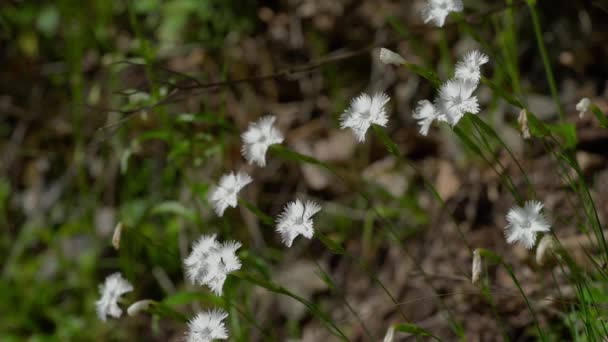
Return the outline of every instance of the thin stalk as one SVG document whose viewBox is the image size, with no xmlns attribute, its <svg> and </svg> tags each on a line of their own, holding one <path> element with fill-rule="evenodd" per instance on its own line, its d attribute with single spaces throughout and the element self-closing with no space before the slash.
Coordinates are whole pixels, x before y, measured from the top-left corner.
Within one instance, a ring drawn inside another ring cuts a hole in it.
<svg viewBox="0 0 608 342">
<path fill-rule="evenodd" d="M 556 85 L 552 68 L 544 42 L 543 37 L 543 33 L 541 27 L 540 22 L 536 8 L 536 0 L 527 0 L 528 5 L 530 9 L 531 14 L 538 47 L 540 51 L 551 92 L 559 113 L 560 119 L 563 122 L 565 118 L 565 114 L 562 107 Z"/>
</svg>

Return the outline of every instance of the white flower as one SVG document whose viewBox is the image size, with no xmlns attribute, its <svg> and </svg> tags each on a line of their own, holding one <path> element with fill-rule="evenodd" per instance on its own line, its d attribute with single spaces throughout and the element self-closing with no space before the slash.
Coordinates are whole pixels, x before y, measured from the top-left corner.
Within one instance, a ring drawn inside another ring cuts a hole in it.
<svg viewBox="0 0 608 342">
<path fill-rule="evenodd" d="M 477 83 L 481 80 L 481 66 L 489 61 L 488 56 L 476 50 L 474 50 L 466 54 L 456 65 L 456 69 L 455 74 L 456 78 L 471 81 Z"/>
<path fill-rule="evenodd" d="M 380 61 L 384 64 L 387 64 L 400 65 L 405 63 L 405 59 L 400 55 L 390 50 L 385 48 L 381 48 L 380 50 L 379 57 Z"/>
<path fill-rule="evenodd" d="M 576 110 L 579 111 L 579 117 L 582 118 L 588 112 L 591 105 L 591 100 L 588 98 L 582 98 L 578 103 L 576 106 Z"/>
<path fill-rule="evenodd" d="M 111 275 L 106 278 L 104 284 L 100 285 L 99 289 L 102 297 L 96 302 L 96 310 L 98 318 L 105 322 L 108 315 L 117 318 L 121 317 L 122 311 L 118 304 L 120 297 L 124 294 L 133 290 L 133 286 L 126 280 L 122 277 L 121 273 L 118 272 Z"/>
<path fill-rule="evenodd" d="M 433 21 L 436 26 L 440 27 L 444 26 L 445 20 L 449 13 L 454 12 L 461 12 L 463 9 L 463 5 L 462 0 L 427 0 L 427 3 L 425 7 L 422 12 L 422 15 L 425 23 Z"/>
<path fill-rule="evenodd" d="M 219 244 L 216 240 L 216 234 L 211 235 L 202 235 L 197 242 L 193 244 L 192 250 L 189 256 L 183 261 L 186 269 L 186 274 L 188 278 L 192 283 L 197 284 L 195 283 L 203 284 L 203 280 L 207 276 L 209 265 L 208 261 L 210 254 L 218 248 Z"/>
<path fill-rule="evenodd" d="M 433 121 L 447 121 L 445 115 L 438 111 L 435 107 L 430 101 L 426 100 L 418 101 L 418 105 L 413 114 L 413 118 L 418 120 L 419 130 L 422 135 L 427 136 L 430 127 Z"/>
<path fill-rule="evenodd" d="M 275 116 L 265 116 L 254 123 L 250 123 L 248 129 L 241 136 L 243 141 L 242 154 L 249 164 L 256 163 L 259 167 L 264 167 L 266 163 L 265 155 L 270 145 L 282 143 L 284 139 L 282 134 L 274 125 L 276 118 Z"/>
<path fill-rule="evenodd" d="M 218 216 L 222 216 L 227 207 L 236 207 L 238 203 L 237 195 L 240 190 L 247 185 L 252 182 L 251 176 L 244 172 L 240 171 L 237 173 L 231 172 L 223 175 L 220 180 L 218 185 L 211 193 L 209 197 L 214 209 Z"/>
<path fill-rule="evenodd" d="M 314 232 L 312 216 L 321 210 L 321 206 L 312 201 L 307 201 L 304 203 L 298 199 L 294 202 L 291 202 L 286 205 L 282 213 L 279 215 L 276 230 L 280 233 L 282 241 L 287 247 L 291 247 L 293 241 L 299 234 L 309 239 L 313 236 Z"/>
<path fill-rule="evenodd" d="M 208 271 L 203 281 L 217 296 L 222 296 L 223 286 L 228 274 L 241 268 L 241 264 L 240 259 L 236 255 L 236 251 L 242 246 L 241 243 L 234 241 L 229 241 L 223 243 L 209 255 L 208 264 Z"/>
<path fill-rule="evenodd" d="M 216 241 L 216 234 L 211 235 L 204 235 L 193 245 L 192 252 L 184 261 L 187 277 L 193 284 L 206 285 L 217 295 L 221 295 L 224 283 L 228 274 L 241 268 L 241 263 L 239 259 L 236 255 L 236 251 L 241 247 L 240 243 L 235 241 L 231 241 L 220 243 Z"/>
<path fill-rule="evenodd" d="M 212 310 L 198 313 L 193 319 L 188 322 L 189 331 L 186 336 L 186 342 L 210 342 L 216 339 L 228 339 L 228 333 L 223 321 L 228 315 L 226 312 L 220 309 Z"/>
<path fill-rule="evenodd" d="M 477 83 L 458 79 L 452 79 L 442 85 L 439 92 L 439 97 L 435 104 L 435 108 L 439 110 L 446 117 L 448 122 L 454 127 L 464 115 L 464 114 L 468 112 L 476 115 L 479 111 L 478 99 L 473 94 L 477 87 Z"/>
<path fill-rule="evenodd" d="M 505 228 L 505 235 L 508 243 L 512 243 L 519 240 L 527 249 L 531 249 L 535 245 L 536 235 L 539 232 L 546 232 L 550 230 L 550 225 L 541 212 L 543 204 L 537 201 L 526 201 L 524 208 L 517 206 L 514 207 L 508 212 L 507 217 L 508 224 Z"/>
<path fill-rule="evenodd" d="M 340 126 L 342 129 L 351 128 L 355 134 L 359 142 L 364 142 L 366 132 L 373 123 L 384 127 L 388 121 L 385 105 L 390 100 L 389 96 L 383 93 L 377 93 L 371 96 L 363 92 L 361 95 L 351 100 L 350 107 L 340 116 Z"/>
</svg>

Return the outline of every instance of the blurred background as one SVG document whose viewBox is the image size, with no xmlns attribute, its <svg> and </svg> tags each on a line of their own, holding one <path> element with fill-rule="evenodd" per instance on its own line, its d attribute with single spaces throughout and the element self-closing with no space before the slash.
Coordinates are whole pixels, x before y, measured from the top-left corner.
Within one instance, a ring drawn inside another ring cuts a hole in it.
<svg viewBox="0 0 608 342">
<path fill-rule="evenodd" d="M 453 217 L 472 246 L 494 249 L 515 265 L 516 272 L 555 341 L 582 329 L 566 303 L 542 299 L 555 296 L 561 273 L 536 270 L 531 253 L 503 241 L 504 214 L 515 202 L 488 164 L 465 149 L 448 127 L 433 128 L 429 137 L 421 137 L 411 114 L 418 101 L 435 95 L 432 84 L 406 69 L 380 64 L 377 48 L 386 47 L 448 79 L 452 63 L 469 50 L 478 47 L 492 56 L 509 44 L 517 46 L 517 67 L 526 103 L 541 120 L 554 123 L 558 118 L 536 42 L 529 10 L 522 1 L 465 1 L 464 17 L 493 52 L 485 51 L 466 28 L 449 21 L 443 30 L 421 23 L 422 0 L 255 0 L 15 1 L 0 1 L 0 327 L 2 341 L 180 341 L 187 325 L 167 317 L 145 314 L 102 322 L 94 315 L 99 284 L 110 274 L 120 270 L 135 286 L 127 302 L 148 298 L 163 301 L 188 317 L 218 300 L 185 282 L 181 261 L 199 234 L 217 232 L 221 237 L 242 240 L 245 264 L 264 268 L 276 282 L 324 308 L 354 341 L 381 340 L 390 324 L 408 319 L 446 340 L 457 340 L 443 307 L 461 323 L 468 341 L 494 341 L 505 332 L 513 340 L 533 340 L 531 316 L 505 270 L 491 269 L 495 306 L 491 306 L 470 282 L 470 252 L 459 237 Z M 598 128 L 591 114 L 579 119 L 575 107 L 580 97 L 590 97 L 605 113 L 608 108 L 608 3 L 601 0 L 537 1 L 542 28 L 567 120 L 577 126 L 576 154 L 604 223 L 608 212 L 608 131 Z M 492 125 L 519 160 L 554 221 L 554 231 L 584 257 L 586 238 L 568 218 L 577 214 L 568 203 L 569 192 L 555 175 L 555 162 L 540 142 L 522 140 L 517 123 L 518 112 L 483 86 L 478 92 L 484 121 Z M 319 200 L 325 209 L 315 219 L 315 227 L 343 245 L 357 260 L 333 254 L 317 241 L 300 239 L 291 250 L 283 248 L 273 229 L 245 208 L 230 209 L 224 218 L 215 217 L 206 201 L 207 191 L 224 171 L 246 169 L 256 181 L 241 194 L 273 218 L 287 201 L 298 197 Z M 228 325 L 233 341 L 279 340 L 328 341 L 335 339 L 301 304 L 231 278 L 227 282 L 229 298 L 253 318 L 254 324 L 232 310 Z M 286 137 L 285 146 L 335 166 L 359 179 L 369 198 L 365 202 L 354 190 L 321 168 L 269 157 L 266 169 L 247 167 L 240 154 L 240 135 L 251 121 L 267 113 L 274 113 Z M 404 155 L 434 184 L 447 206 L 442 208 L 426 188 L 419 174 L 389 155 L 380 141 L 369 134 L 365 144 L 357 144 L 350 132 L 338 130 L 338 118 L 353 97 L 364 91 L 384 91 L 391 96 L 388 131 Z M 117 222 L 147 238 L 134 248 L 115 250 L 110 241 Z M 493 156 L 513 178 L 517 187 L 525 188 L 521 173 L 503 149 Z M 506 68 L 490 61 L 483 73 L 509 89 Z M 397 229 L 398 237 L 384 231 L 373 210 L 381 212 Z M 595 295 L 599 302 L 608 300 L 605 284 L 598 284 Z M 394 294 L 397 305 L 388 298 L 375 277 Z M 565 284 L 560 293 L 572 300 L 572 291 Z M 517 35 L 507 35 L 505 28 L 512 28 Z M 428 273 L 422 277 L 415 263 Z"/>
</svg>

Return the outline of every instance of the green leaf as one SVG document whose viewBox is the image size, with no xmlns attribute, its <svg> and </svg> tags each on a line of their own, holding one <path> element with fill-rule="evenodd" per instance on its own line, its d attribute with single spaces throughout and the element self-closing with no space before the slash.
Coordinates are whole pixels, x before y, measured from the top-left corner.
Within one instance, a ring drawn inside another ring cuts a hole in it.
<svg viewBox="0 0 608 342">
<path fill-rule="evenodd" d="M 606 116 L 595 104 L 591 104 L 591 109 L 595 116 L 598 120 L 600 124 L 600 126 L 604 128 L 608 128 L 608 116 Z"/>
<path fill-rule="evenodd" d="M 390 153 L 394 155 L 395 157 L 400 158 L 401 156 L 398 147 L 394 141 L 390 138 L 382 127 L 374 124 L 372 128 L 377 137 L 381 140 L 389 152 Z"/>
<path fill-rule="evenodd" d="M 501 256 L 489 250 L 481 248 L 480 248 L 476 250 L 479 252 L 480 256 L 489 261 L 496 264 L 505 264 Z"/>
<path fill-rule="evenodd" d="M 262 279 L 247 273 L 237 272 L 233 274 L 242 280 L 247 281 L 253 284 L 264 288 L 272 292 L 290 297 L 306 306 L 311 313 L 326 325 L 331 333 L 338 337 L 343 341 L 350 341 L 336 324 L 335 324 L 330 316 L 313 303 L 291 292 L 285 288 L 269 280 Z"/>
<path fill-rule="evenodd" d="M 439 87 L 441 85 L 441 81 L 435 72 L 429 69 L 425 68 L 413 63 L 407 62 L 406 61 L 403 65 L 411 71 L 432 82 L 435 87 Z"/>
<path fill-rule="evenodd" d="M 335 170 L 331 166 L 320 161 L 312 157 L 305 155 L 299 153 L 289 149 L 281 145 L 272 145 L 270 148 L 271 151 L 276 154 L 280 157 L 286 160 L 299 162 L 303 162 L 309 164 L 315 165 L 323 168 L 329 171 L 334 174 L 336 174 Z"/>
<path fill-rule="evenodd" d="M 203 292 L 199 292 L 181 291 L 174 294 L 168 296 L 161 302 L 170 307 L 178 306 L 200 301 L 211 304 L 215 306 L 223 306 L 224 302 L 221 298 L 209 293 Z"/>
<path fill-rule="evenodd" d="M 481 150 L 477 144 L 472 141 L 469 137 L 460 127 L 457 126 L 453 128 L 453 130 L 456 134 L 463 142 L 466 146 L 478 155 L 482 157 L 484 156 Z"/>
<path fill-rule="evenodd" d="M 315 232 L 315 237 L 320 241 L 333 253 L 339 255 L 343 255 L 345 252 L 345 250 L 339 243 L 335 242 L 328 237 L 319 231 L 317 229 Z"/>
<path fill-rule="evenodd" d="M 240 203 L 250 210 L 260 221 L 266 225 L 273 226 L 274 222 L 273 218 L 268 215 L 258 208 L 252 203 L 243 198 L 239 197 L 239 203 Z"/>
<path fill-rule="evenodd" d="M 430 337 L 436 340 L 440 341 L 442 340 L 428 331 L 414 324 L 408 323 L 400 323 L 393 326 L 396 332 L 397 331 L 411 334 L 415 336 Z"/>
<path fill-rule="evenodd" d="M 163 303 L 159 303 L 151 306 L 148 311 L 153 314 L 157 315 L 161 317 L 165 317 L 170 318 L 176 321 L 183 322 L 188 322 L 189 318 L 184 314 L 175 310 L 167 305 Z"/>
<path fill-rule="evenodd" d="M 500 87 L 490 80 L 485 77 L 484 78 L 483 75 L 481 80 L 483 84 L 489 87 L 494 92 L 509 103 L 521 109 L 525 108 L 521 102 L 516 98 L 506 92 Z"/>
<path fill-rule="evenodd" d="M 550 132 L 562 137 L 565 141 L 565 148 L 575 148 L 577 143 L 576 128 L 574 124 L 559 124 L 555 125 L 546 125 Z"/>
<path fill-rule="evenodd" d="M 197 222 L 197 217 L 196 213 L 192 210 L 185 207 L 180 203 L 175 201 L 167 201 L 159 204 L 152 208 L 151 211 L 152 214 L 174 214 L 185 218 L 195 223 Z"/>
<path fill-rule="evenodd" d="M 550 135 L 551 133 L 547 126 L 541 121 L 532 113 L 526 110 L 527 119 L 531 134 L 536 137 L 542 138 Z"/>
</svg>

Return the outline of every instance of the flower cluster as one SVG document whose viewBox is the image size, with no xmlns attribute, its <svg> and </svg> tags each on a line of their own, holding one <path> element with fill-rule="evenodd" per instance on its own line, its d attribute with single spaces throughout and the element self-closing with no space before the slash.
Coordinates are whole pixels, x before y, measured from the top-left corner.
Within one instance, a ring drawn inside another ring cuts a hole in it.
<svg viewBox="0 0 608 342">
<path fill-rule="evenodd" d="M 191 253 L 184 261 L 187 276 L 193 284 L 206 285 L 217 295 L 221 295 L 224 283 L 228 274 L 241 268 L 241 263 L 235 252 L 241 247 L 241 243 L 235 241 L 231 241 L 220 243 L 216 241 L 216 234 L 212 235 L 203 235 L 199 239 L 193 246 Z"/>
<path fill-rule="evenodd" d="M 419 101 L 412 116 L 418 121 L 420 134 L 427 136 L 433 121 L 446 122 L 452 126 L 456 126 L 466 113 L 478 114 L 480 110 L 478 100 L 474 93 L 481 79 L 481 67 L 490 61 L 486 55 L 478 51 L 468 52 L 457 64 L 454 77 L 442 84 L 434 101 L 425 100 Z M 242 264 L 236 252 L 243 246 L 237 241 L 218 242 L 216 233 L 202 236 L 193 244 L 190 254 L 183 260 L 186 276 L 192 284 L 206 286 L 218 296 L 222 296 L 224 284 L 229 274 L 242 268 Z M 340 117 L 340 128 L 352 130 L 358 142 L 364 142 L 368 129 L 373 125 L 386 126 L 388 122 L 387 105 L 391 98 L 383 92 L 371 94 L 363 93 L 352 99 L 349 106 Z M 506 215 L 508 223 L 503 230 L 508 243 L 520 242 L 528 249 L 534 247 L 538 233 L 548 232 L 551 228 L 542 212 L 543 204 L 537 201 L 528 201 L 523 207 L 515 206 Z M 323 208 L 315 202 L 297 199 L 287 203 L 276 219 L 276 231 L 285 247 L 291 247 L 298 236 L 310 239 L 314 236 L 313 216 Z M 249 124 L 248 128 L 241 136 L 243 144 L 241 149 L 242 155 L 248 164 L 266 167 L 266 154 L 271 145 L 283 143 L 284 139 L 282 132 L 275 126 L 276 117 L 269 115 Z M 244 187 L 253 182 L 252 178 L 243 171 L 224 173 L 210 194 L 208 199 L 215 213 L 221 218 L 228 207 L 235 208 L 238 204 L 238 194 Z M 217 309 L 200 312 L 188 322 L 189 330 L 186 335 L 187 342 L 208 342 L 217 339 L 228 339 L 228 332 L 223 321 L 229 316 L 225 311 Z M 95 303 L 98 317 L 105 321 L 108 316 L 119 318 L 123 313 L 118 303 L 122 295 L 133 290 L 133 286 L 118 273 L 109 276 L 100 287 L 101 298 Z M 423 11 L 424 22 L 432 22 L 437 26 L 443 26 L 449 13 L 463 11 L 462 0 L 428 0 Z M 379 56 L 382 63 L 397 65 L 406 64 L 405 59 L 396 53 L 383 48 Z M 475 249 L 472 267 L 473 271 L 472 279 L 473 283 L 480 280 L 482 264 L 480 251 Z M 140 300 L 130 307 L 129 314 L 134 314 L 155 303 L 151 300 Z M 556 246 L 548 237 L 539 248 L 539 261 Z M 113 241 L 115 248 L 119 249 L 122 224 L 116 227 Z M 576 108 L 582 113 L 586 112 L 591 104 L 589 100 L 584 99 Z M 394 330 L 394 326 L 387 331 L 385 341 L 393 340 Z"/>
<path fill-rule="evenodd" d="M 455 78 L 449 80 L 442 85 L 439 90 L 439 95 L 432 104 L 429 100 L 423 100 L 419 102 L 413 114 L 413 118 L 418 120 L 419 128 L 420 133 L 426 136 L 433 121 L 448 122 L 451 126 L 455 126 L 466 113 L 478 114 L 480 110 L 477 97 L 473 93 L 477 89 L 481 75 L 481 66 L 489 61 L 489 57 L 478 51 L 472 51 L 467 54 L 457 63 L 456 67 Z"/>
</svg>

